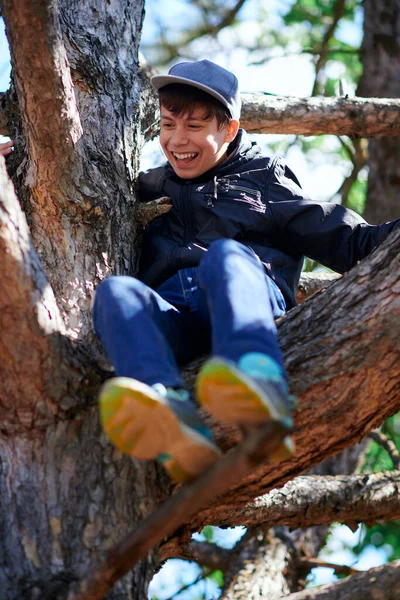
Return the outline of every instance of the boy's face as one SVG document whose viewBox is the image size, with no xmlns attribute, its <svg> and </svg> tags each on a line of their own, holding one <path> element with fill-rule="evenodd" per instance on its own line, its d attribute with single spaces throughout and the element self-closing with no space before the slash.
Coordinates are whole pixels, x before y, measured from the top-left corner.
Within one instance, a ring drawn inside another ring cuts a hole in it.
<svg viewBox="0 0 400 600">
<path fill-rule="evenodd" d="M 220 130 L 215 116 L 210 120 L 204 120 L 205 110 L 200 106 L 196 107 L 192 114 L 185 114 L 177 116 L 161 105 L 161 124 L 160 141 L 162 149 L 175 172 L 180 178 L 191 179 L 198 177 L 225 160 L 228 145 L 236 136 L 239 126 L 238 121 L 233 120 Z"/>
</svg>

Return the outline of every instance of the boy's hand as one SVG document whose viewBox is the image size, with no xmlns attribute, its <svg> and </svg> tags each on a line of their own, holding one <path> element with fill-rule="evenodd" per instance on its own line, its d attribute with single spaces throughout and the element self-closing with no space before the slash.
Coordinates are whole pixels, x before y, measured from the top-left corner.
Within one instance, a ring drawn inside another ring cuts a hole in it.
<svg viewBox="0 0 400 600">
<path fill-rule="evenodd" d="M 151 220 L 169 211 L 172 207 L 172 203 L 171 198 L 165 196 L 151 201 L 138 205 L 138 220 L 144 229 Z"/>
<path fill-rule="evenodd" d="M 0 156 L 4 156 L 5 157 L 9 155 L 13 152 L 14 141 L 12 140 L 9 141 L 4 143 L 0 143 Z"/>
</svg>

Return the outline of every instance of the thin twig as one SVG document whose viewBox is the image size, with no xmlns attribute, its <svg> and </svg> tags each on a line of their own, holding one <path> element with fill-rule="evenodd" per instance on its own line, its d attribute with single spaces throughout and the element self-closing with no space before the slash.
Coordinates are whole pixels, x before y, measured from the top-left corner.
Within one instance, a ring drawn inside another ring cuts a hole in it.
<svg viewBox="0 0 400 600">
<path fill-rule="evenodd" d="M 216 570 L 226 571 L 229 567 L 231 556 L 231 551 L 212 543 L 204 542 L 198 542 L 192 539 L 188 544 L 183 546 L 179 553 L 173 558 L 178 558 L 189 561 L 193 561 L 203 566 Z M 161 560 L 165 560 L 163 556 Z"/>
<path fill-rule="evenodd" d="M 400 454 L 392 440 L 378 429 L 375 429 L 368 434 L 371 439 L 372 439 L 387 451 L 392 461 L 394 469 L 398 469 L 400 465 Z"/>
<path fill-rule="evenodd" d="M 166 37 L 161 36 L 163 32 L 160 29 L 159 36 L 161 42 L 158 46 L 163 50 L 163 57 L 159 64 L 163 65 L 168 64 L 171 60 L 180 54 L 183 48 L 202 37 L 209 35 L 209 36 L 216 37 L 221 30 L 231 25 L 235 19 L 238 13 L 247 0 L 238 0 L 238 2 L 222 16 L 221 20 L 215 25 L 211 25 L 207 23 L 201 27 L 196 28 L 189 33 L 182 39 L 178 43 L 174 44 L 167 42 Z"/>
<path fill-rule="evenodd" d="M 180 594 L 189 589 L 201 581 L 205 579 L 205 575 L 202 571 L 196 578 L 195 580 L 188 584 L 180 588 L 181 589 L 165 600 L 173 600 Z"/>
<path fill-rule="evenodd" d="M 331 47 L 317 50 L 313 48 L 302 48 L 301 50 L 280 52 L 275 54 L 268 54 L 261 58 L 254 60 L 248 62 L 248 66 L 260 66 L 270 61 L 277 59 L 288 58 L 294 56 L 296 57 L 304 55 L 318 56 L 322 54 L 328 57 L 335 54 L 352 55 L 359 55 L 359 50 L 355 48 L 347 48 Z M 258 46 L 247 48 L 253 52 L 262 50 L 264 49 Z"/>
<path fill-rule="evenodd" d="M 335 4 L 334 11 L 333 19 L 330 25 L 327 29 L 325 33 L 319 50 L 320 50 L 319 57 L 316 64 L 315 69 L 315 79 L 311 95 L 313 96 L 318 93 L 318 80 L 319 74 L 324 67 L 327 61 L 327 55 L 324 49 L 327 48 L 330 41 L 334 34 L 336 28 L 340 19 L 343 15 L 345 7 L 346 0 L 338 0 Z"/>
<path fill-rule="evenodd" d="M 333 569 L 336 574 L 345 575 L 353 575 L 361 572 L 360 571 L 349 566 L 345 565 L 341 565 L 334 563 L 327 562 L 317 558 L 302 558 L 298 560 L 298 565 L 302 568 L 308 568 L 310 569 L 320 567 Z"/>
</svg>

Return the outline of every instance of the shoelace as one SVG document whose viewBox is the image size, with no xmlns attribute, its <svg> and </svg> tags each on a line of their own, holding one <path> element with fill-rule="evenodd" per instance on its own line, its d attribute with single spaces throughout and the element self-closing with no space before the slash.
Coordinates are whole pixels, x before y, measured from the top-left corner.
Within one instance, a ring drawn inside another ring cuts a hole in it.
<svg viewBox="0 0 400 600">
<path fill-rule="evenodd" d="M 151 386 L 155 391 L 164 397 L 168 397 L 170 399 L 180 401 L 188 401 L 190 398 L 189 392 L 183 388 L 179 388 L 165 387 L 162 383 L 157 383 Z"/>
</svg>

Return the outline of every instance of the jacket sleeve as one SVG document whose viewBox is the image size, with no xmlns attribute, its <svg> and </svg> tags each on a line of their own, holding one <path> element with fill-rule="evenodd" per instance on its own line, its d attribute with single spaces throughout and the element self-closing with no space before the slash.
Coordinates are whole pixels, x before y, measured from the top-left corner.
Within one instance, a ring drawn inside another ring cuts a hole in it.
<svg viewBox="0 0 400 600">
<path fill-rule="evenodd" d="M 274 171 L 268 186 L 268 207 L 274 223 L 274 236 L 278 248 L 295 257 L 304 255 L 317 261 L 340 273 L 346 272 L 383 242 L 394 229 L 400 226 L 400 219 L 374 226 L 369 224 L 355 212 L 333 203 L 313 201 L 304 194 L 295 176 L 282 159 L 277 159 Z"/>
<path fill-rule="evenodd" d="M 147 202 L 161 197 L 166 194 L 163 189 L 165 181 L 167 177 L 167 171 L 166 166 L 161 166 L 141 172 L 139 175 L 139 202 Z"/>
</svg>

